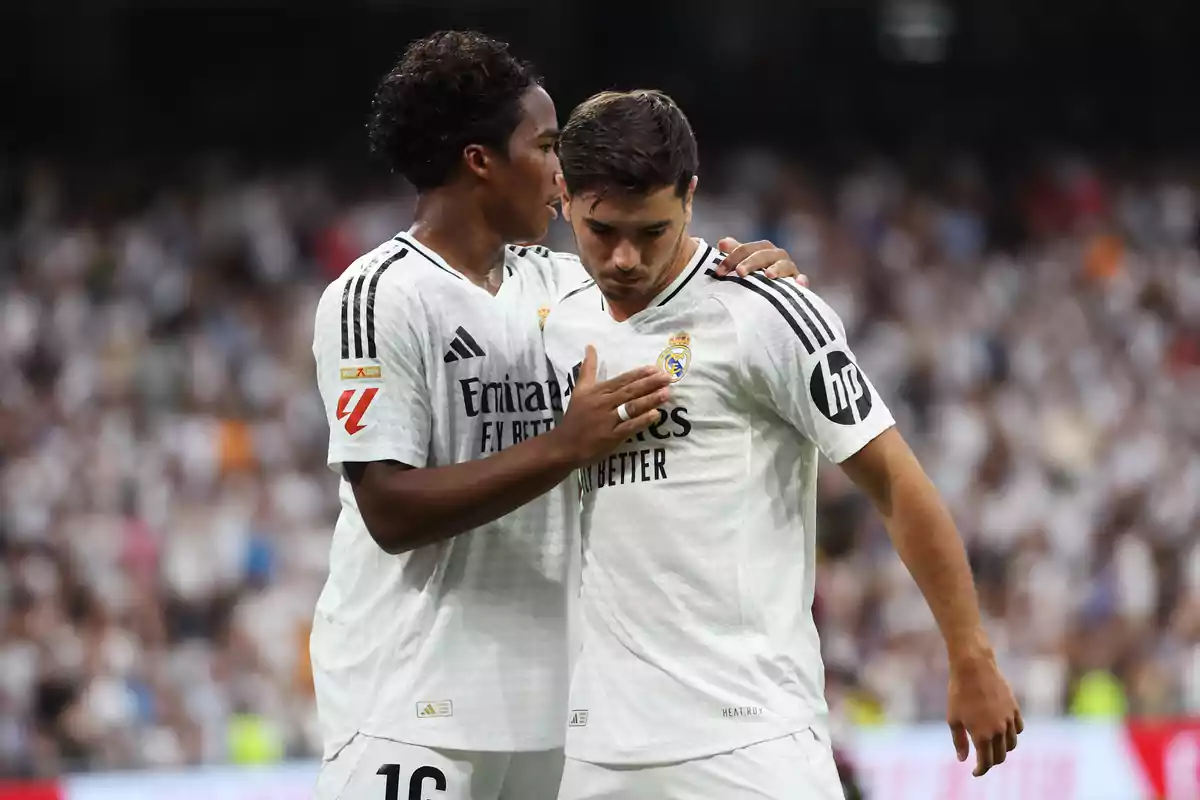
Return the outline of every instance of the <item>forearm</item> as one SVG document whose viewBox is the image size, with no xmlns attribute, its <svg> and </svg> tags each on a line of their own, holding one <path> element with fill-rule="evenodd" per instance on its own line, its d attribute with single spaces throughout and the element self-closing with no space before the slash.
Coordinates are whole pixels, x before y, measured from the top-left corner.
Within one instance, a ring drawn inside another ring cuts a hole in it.
<svg viewBox="0 0 1200 800">
<path fill-rule="evenodd" d="M 356 491 L 363 517 L 372 536 L 382 549 L 393 554 L 405 552 L 449 539 L 504 516 L 552 489 L 568 477 L 576 465 L 568 448 L 562 446 L 552 432 L 528 440 L 486 458 L 440 467 L 393 470 L 362 479 L 372 481 L 371 492 Z"/>
<path fill-rule="evenodd" d="M 939 493 L 900 434 L 892 427 L 841 464 L 847 474 L 871 499 L 880 514 L 897 551 L 925 598 L 945 640 L 952 659 L 957 661 L 988 653 L 972 576 L 963 545 L 952 518 Z"/>
<path fill-rule="evenodd" d="M 610 451 L 659 420 L 658 408 L 667 398 L 665 389 L 671 378 L 656 367 L 641 367 L 600 383 L 595 382 L 597 358 L 594 348 L 588 345 L 568 409 L 560 422 L 550 431 L 485 458 L 443 467 L 414 469 L 397 463 L 346 464 L 346 473 L 368 532 L 384 551 L 394 554 L 441 542 L 499 518 L 547 492 L 569 477 L 574 469 Z"/>
<path fill-rule="evenodd" d="M 918 467 L 905 473 L 894 481 L 886 501 L 878 504 L 884 523 L 898 553 L 926 599 L 945 641 L 952 661 L 970 659 L 987 652 L 988 644 L 984 634 L 972 575 L 961 539 L 951 516 L 935 487 L 923 471 Z"/>
</svg>

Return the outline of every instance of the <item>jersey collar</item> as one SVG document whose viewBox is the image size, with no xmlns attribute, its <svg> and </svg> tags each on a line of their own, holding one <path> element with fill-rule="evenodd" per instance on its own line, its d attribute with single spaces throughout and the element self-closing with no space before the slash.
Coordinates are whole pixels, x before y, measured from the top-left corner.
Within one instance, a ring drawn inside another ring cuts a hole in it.
<svg viewBox="0 0 1200 800">
<path fill-rule="evenodd" d="M 688 263 L 678 276 L 654 298 L 647 305 L 647 310 L 664 306 L 677 297 L 689 286 L 699 285 L 701 281 L 696 280 L 702 273 L 711 260 L 715 250 L 702 239 L 697 239 L 697 249 Z"/>
<path fill-rule="evenodd" d="M 455 269 L 436 252 L 420 243 L 409 230 L 401 233 L 394 237 L 394 240 L 411 248 L 435 266 L 468 283 L 476 285 L 459 271 Z"/>
</svg>

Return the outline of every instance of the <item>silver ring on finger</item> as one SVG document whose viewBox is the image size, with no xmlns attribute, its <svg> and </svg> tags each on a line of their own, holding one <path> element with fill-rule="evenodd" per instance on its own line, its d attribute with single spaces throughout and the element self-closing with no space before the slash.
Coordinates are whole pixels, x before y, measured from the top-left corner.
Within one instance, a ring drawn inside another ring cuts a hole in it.
<svg viewBox="0 0 1200 800">
<path fill-rule="evenodd" d="M 616 408 L 619 419 L 623 422 L 629 421 L 630 417 L 627 407 L 627 403 L 622 403 Z"/>
</svg>

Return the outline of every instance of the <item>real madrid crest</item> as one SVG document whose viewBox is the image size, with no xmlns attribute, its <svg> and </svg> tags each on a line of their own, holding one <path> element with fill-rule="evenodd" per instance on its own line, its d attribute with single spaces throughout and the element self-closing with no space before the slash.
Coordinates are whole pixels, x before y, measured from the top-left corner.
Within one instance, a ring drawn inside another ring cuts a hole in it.
<svg viewBox="0 0 1200 800">
<path fill-rule="evenodd" d="M 547 319 L 547 318 L 551 310 L 549 306 L 543 306 L 538 309 L 539 327 L 543 330 Z"/>
<path fill-rule="evenodd" d="M 670 338 L 668 347 L 662 351 L 658 359 L 658 367 L 668 373 L 672 383 L 678 382 L 686 373 L 691 363 L 690 336 L 685 332 L 680 332 Z"/>
</svg>

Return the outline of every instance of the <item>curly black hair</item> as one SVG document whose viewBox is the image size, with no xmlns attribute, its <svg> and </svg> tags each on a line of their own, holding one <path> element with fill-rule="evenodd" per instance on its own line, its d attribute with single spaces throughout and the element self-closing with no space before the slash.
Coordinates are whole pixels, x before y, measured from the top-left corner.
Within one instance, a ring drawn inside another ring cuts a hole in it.
<svg viewBox="0 0 1200 800">
<path fill-rule="evenodd" d="M 542 82 L 531 65 L 510 55 L 507 44 L 473 31 L 443 31 L 411 43 L 395 67 L 384 77 L 374 97 L 368 131 L 371 152 L 381 157 L 392 171 L 404 177 L 419 191 L 437 188 L 451 181 L 465 146 L 476 143 L 506 151 L 508 141 L 521 119 L 520 99 L 528 89 Z"/>
</svg>

